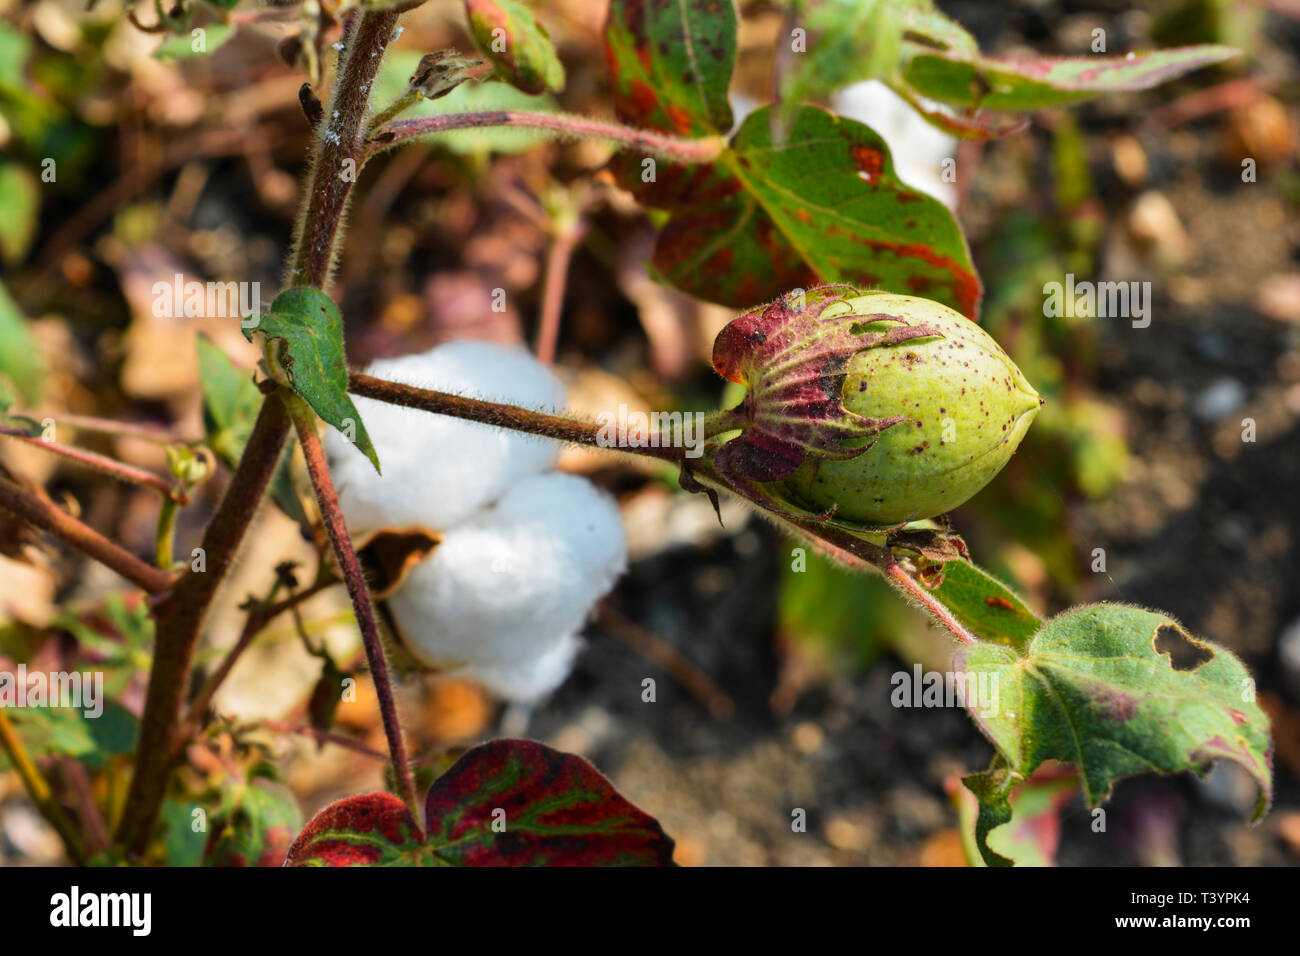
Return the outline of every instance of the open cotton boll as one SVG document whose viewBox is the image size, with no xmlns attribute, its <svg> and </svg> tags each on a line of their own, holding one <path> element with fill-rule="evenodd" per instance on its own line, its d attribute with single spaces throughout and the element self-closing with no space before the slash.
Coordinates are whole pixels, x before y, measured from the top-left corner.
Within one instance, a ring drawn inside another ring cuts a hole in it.
<svg viewBox="0 0 1300 956">
<path fill-rule="evenodd" d="M 416 566 L 387 602 L 410 651 L 429 665 L 472 676 L 508 700 L 533 700 L 555 689 L 567 675 L 578 646 L 576 636 L 591 608 L 610 588 L 626 566 L 626 542 L 620 515 L 614 502 L 585 479 L 552 471 L 517 483 L 494 505 L 453 528 L 428 558 Z"/>
<path fill-rule="evenodd" d="M 326 431 L 325 446 L 344 515 L 353 534 L 363 534 L 384 527 L 422 526 L 439 532 L 449 529 L 498 497 L 516 481 L 554 467 L 561 448 L 555 441 L 356 396 L 355 403 L 376 448 L 384 472 L 381 477 L 366 458 L 345 436 L 333 429 Z M 373 362 L 367 370 L 370 375 L 406 384 L 537 409 L 554 409 L 564 406 L 565 388 L 554 373 L 521 348 L 476 341 L 459 341 L 441 345 L 427 352 Z"/>
<path fill-rule="evenodd" d="M 956 185 L 943 179 L 943 161 L 955 159 L 958 141 L 932 125 L 901 97 L 880 81 L 872 80 L 851 85 L 838 92 L 832 99 L 833 110 L 839 115 L 854 119 L 871 127 L 888 145 L 897 176 L 906 184 L 924 192 L 953 209 L 957 201 Z"/>
</svg>

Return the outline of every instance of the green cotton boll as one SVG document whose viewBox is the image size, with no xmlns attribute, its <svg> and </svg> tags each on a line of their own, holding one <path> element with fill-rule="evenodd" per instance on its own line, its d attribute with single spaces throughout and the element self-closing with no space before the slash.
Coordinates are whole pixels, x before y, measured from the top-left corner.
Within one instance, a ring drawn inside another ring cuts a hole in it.
<svg viewBox="0 0 1300 956">
<path fill-rule="evenodd" d="M 849 446 L 871 445 L 862 455 L 845 460 L 807 459 L 785 483 L 791 497 L 816 510 L 835 508 L 836 517 L 873 524 L 891 524 L 933 517 L 961 505 L 981 490 L 1009 462 L 1036 415 L 1042 400 L 1012 360 L 982 328 L 946 306 L 917 297 L 874 293 L 829 306 L 822 316 L 824 322 L 840 316 L 886 314 L 936 328 L 943 336 L 866 349 L 856 354 L 848 363 L 842 396 L 847 411 L 872 419 L 904 415 L 906 420 L 885 429 L 877 437 L 851 440 Z M 887 324 L 878 322 L 862 327 L 864 332 L 884 330 Z"/>
<path fill-rule="evenodd" d="M 863 293 L 846 286 L 829 286 L 791 295 L 734 319 L 719 335 L 714 347 L 714 367 L 727 379 L 749 386 L 743 403 L 728 414 L 741 433 L 712 453 L 712 466 L 731 488 L 748 497 L 769 497 L 803 510 L 879 528 L 934 517 L 961 505 L 985 486 L 1009 460 L 1035 417 L 1042 400 L 1011 359 L 984 330 L 952 309 L 930 300 L 888 293 Z"/>
</svg>

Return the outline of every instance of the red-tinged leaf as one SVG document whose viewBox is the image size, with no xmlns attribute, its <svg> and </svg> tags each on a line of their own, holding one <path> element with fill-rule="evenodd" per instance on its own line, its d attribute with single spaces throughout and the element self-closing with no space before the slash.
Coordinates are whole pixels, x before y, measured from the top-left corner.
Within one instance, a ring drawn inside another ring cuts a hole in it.
<svg viewBox="0 0 1300 956">
<path fill-rule="evenodd" d="M 1202 67 L 1217 63 L 1238 54 L 1233 48 L 1217 45 L 1201 45 L 1106 57 L 1006 57 L 973 55 L 963 50 L 918 54 L 909 61 L 904 74 L 904 81 L 921 95 L 948 102 L 994 109 L 1027 110 L 1080 101 L 1101 94 L 1150 88 Z"/>
<path fill-rule="evenodd" d="M 341 866 L 419 864 L 424 854 L 419 829 L 411 813 L 400 799 L 390 793 L 376 792 L 343 799 L 324 808 L 308 824 L 288 850 L 285 866 Z"/>
<path fill-rule="evenodd" d="M 544 26 L 539 23 L 533 13 L 518 0 L 464 0 L 473 37 L 480 50 L 493 61 L 499 71 L 515 87 L 534 96 L 548 91 L 557 92 L 564 87 L 565 73 Z"/>
<path fill-rule="evenodd" d="M 375 793 L 344 799 L 325 808 L 309 823 L 289 850 L 286 865 L 526 866 L 671 865 L 674 844 L 655 820 L 626 800 L 586 761 L 530 741 L 501 739 L 467 751 L 431 788 L 426 805 L 428 839 L 421 833 L 411 813 L 395 795 Z"/>
<path fill-rule="evenodd" d="M 974 319 L 981 290 L 962 233 L 949 211 L 937 200 L 905 185 L 896 175 L 887 145 L 870 127 L 808 106 L 797 110 L 783 145 L 772 142 L 770 106 L 751 114 L 734 137 L 730 148 L 714 166 L 673 170 L 647 199 L 674 212 L 655 245 L 654 266 L 672 282 L 695 296 L 737 308 L 776 298 L 791 288 L 834 282 L 925 297 L 944 303 Z"/>
<path fill-rule="evenodd" d="M 736 20 L 732 0 L 612 0 L 605 29 L 606 63 L 618 118 L 634 125 L 687 136 L 728 133 L 734 121 L 727 94 L 736 50 Z"/>
<path fill-rule="evenodd" d="M 561 753 L 529 740 L 499 740 L 469 750 L 434 785 L 428 797 L 429 846 L 444 862 L 472 866 L 518 866 L 525 865 L 582 866 L 609 865 L 670 866 L 674 844 L 656 821 L 621 796 L 605 778 L 581 757 Z"/>
</svg>

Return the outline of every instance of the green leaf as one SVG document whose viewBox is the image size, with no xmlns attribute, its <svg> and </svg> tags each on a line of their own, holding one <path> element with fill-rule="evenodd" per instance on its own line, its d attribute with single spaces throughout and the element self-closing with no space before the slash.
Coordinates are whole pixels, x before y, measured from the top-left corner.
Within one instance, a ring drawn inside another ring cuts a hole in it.
<svg viewBox="0 0 1300 956">
<path fill-rule="evenodd" d="M 904 72 L 904 81 L 921 95 L 951 103 L 996 109 L 1028 110 L 1079 101 L 1107 93 L 1145 89 L 1164 83 L 1188 72 L 1228 59 L 1239 52 L 1232 48 L 1218 45 L 1199 45 L 1108 57 L 1100 56 L 1059 58 L 1039 57 L 1017 58 L 979 55 L 955 51 L 921 53 L 911 58 Z"/>
<path fill-rule="evenodd" d="M 963 235 L 949 211 L 941 203 L 898 180 L 887 145 L 870 127 L 808 106 L 796 111 L 784 145 L 773 143 L 769 106 L 750 114 L 717 164 L 662 170 L 666 177 L 646 199 L 673 212 L 658 239 L 652 263 L 667 279 L 694 296 L 737 308 L 771 300 L 793 288 L 833 282 L 928 297 L 975 317 L 981 289 Z"/>
<path fill-rule="evenodd" d="M 223 23 L 215 23 L 202 27 L 196 27 L 182 34 L 170 37 L 161 44 L 154 52 L 155 58 L 163 60 L 187 59 L 206 55 L 214 51 L 233 36 L 235 29 L 234 25 Z"/>
<path fill-rule="evenodd" d="M 193 811 L 203 809 L 196 803 L 176 798 L 164 802 L 161 812 L 164 832 L 165 859 L 167 867 L 195 867 L 201 864 L 207 842 L 207 826 L 201 823 L 196 829 L 197 820 Z"/>
<path fill-rule="evenodd" d="M 1116 779 L 1145 772 L 1205 774 L 1216 759 L 1231 759 L 1253 776 L 1261 789 L 1253 819 L 1262 817 L 1271 802 L 1271 741 L 1268 718 L 1254 699 L 1254 683 L 1244 665 L 1225 648 L 1193 638 L 1169 615 L 1121 604 L 1086 605 L 1053 618 L 1023 649 L 988 642 L 961 649 L 954 660 L 954 672 L 978 675 L 994 692 L 964 702 L 977 724 L 997 747 L 1005 769 L 977 776 L 975 789 L 990 820 L 1003 814 L 1002 798 L 1011 785 L 1030 776 L 1047 759 L 1077 765 L 1090 808 L 1107 800 Z"/>
<path fill-rule="evenodd" d="M 207 444 L 216 456 L 228 469 L 235 470 L 241 458 L 264 398 L 254 382 L 250 373 L 237 367 L 224 352 L 201 333 L 197 339 L 200 381 L 204 401 L 203 412 Z M 291 475 L 292 445 L 285 448 L 270 487 L 271 497 L 287 516 L 301 524 L 307 523 L 307 517 L 294 487 Z"/>
<path fill-rule="evenodd" d="M 40 400 L 44 390 L 45 366 L 42 355 L 30 333 L 25 318 L 3 284 L 0 282 L 0 379 L 8 379 L 27 404 L 33 404 Z"/>
<path fill-rule="evenodd" d="M 1009 823 L 986 832 L 985 847 L 1017 866 L 1054 867 L 1060 832 L 1060 811 L 1078 790 L 1079 780 L 1074 773 L 1051 767 L 1043 767 L 1029 780 L 1023 782 L 1012 790 L 1009 801 L 1011 815 Z"/>
<path fill-rule="evenodd" d="M 312 407 L 319 417 L 350 439 L 370 460 L 378 472 L 380 468 L 376 452 L 359 414 L 347 391 L 348 379 L 341 316 L 336 305 L 326 294 L 315 288 L 303 287 L 282 291 L 272 303 L 269 312 L 261 316 L 255 326 L 243 328 L 245 337 L 252 341 L 254 332 L 259 332 L 278 345 L 279 362 L 286 371 L 293 387 Z"/>
<path fill-rule="evenodd" d="M 227 792 L 221 808 L 211 816 L 212 830 L 202 862 L 207 866 L 281 866 L 293 836 L 302 827 L 302 814 L 293 795 L 287 787 L 259 778 L 247 784 L 237 785 Z"/>
<path fill-rule="evenodd" d="M 736 51 L 736 20 L 732 0 L 612 0 L 605 29 L 605 52 L 616 113 L 621 120 L 636 126 L 689 136 L 728 133 L 733 125 L 733 116 L 727 94 Z"/>
<path fill-rule="evenodd" d="M 264 398 L 254 383 L 251 374 L 238 368 L 223 351 L 201 333 L 197 339 L 200 382 L 203 398 L 203 415 L 208 445 L 227 468 L 236 465 L 243 452 Z"/>
<path fill-rule="evenodd" d="M 880 576 L 860 574 L 808 550 L 804 570 L 786 569 L 783 575 L 777 612 L 777 628 L 812 653 L 824 658 L 831 667 L 864 668 L 874 660 L 893 634 L 910 619 L 912 611 L 893 598 L 891 588 Z"/>
<path fill-rule="evenodd" d="M 562 91 L 566 75 L 547 32 L 529 9 L 517 0 L 466 0 L 465 4 L 472 34 L 481 52 L 489 57 L 511 84 L 528 94 Z"/>
<path fill-rule="evenodd" d="M 306 827 L 288 852 L 287 865 L 311 866 L 388 865 L 431 866 L 629 865 L 636 866 L 670 865 L 674 845 L 657 822 L 622 797 L 603 776 L 578 756 L 563 754 L 532 741 L 498 740 L 469 750 L 431 787 L 426 803 L 427 839 L 403 802 L 389 793 L 373 793 L 341 800 L 323 809 Z"/>
<path fill-rule="evenodd" d="M 33 173 L 16 163 L 8 162 L 0 164 L 0 254 L 7 265 L 14 266 L 26 256 L 35 233 L 40 205 L 39 181 Z"/>
<path fill-rule="evenodd" d="M 966 561 L 954 559 L 943 566 L 943 582 L 933 592 L 934 596 L 953 613 L 964 627 L 987 641 L 1022 647 L 1030 641 L 1044 624 L 1026 605 L 1021 598 L 986 571 Z"/>
</svg>

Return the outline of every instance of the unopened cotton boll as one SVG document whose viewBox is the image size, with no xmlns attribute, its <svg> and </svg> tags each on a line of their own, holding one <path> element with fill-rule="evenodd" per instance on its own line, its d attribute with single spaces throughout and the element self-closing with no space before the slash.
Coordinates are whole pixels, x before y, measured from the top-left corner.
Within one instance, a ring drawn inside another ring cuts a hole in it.
<svg viewBox="0 0 1300 956">
<path fill-rule="evenodd" d="M 626 565 L 626 542 L 620 514 L 614 500 L 580 477 L 553 472 L 519 481 L 496 503 L 450 530 L 429 558 L 418 564 L 388 602 L 408 650 L 430 666 L 473 677 L 501 696 L 515 700 L 535 700 L 556 688 L 567 675 L 579 646 L 577 635 L 592 607 L 611 587 Z"/>
<path fill-rule="evenodd" d="M 382 477 L 348 438 L 334 429 L 327 430 L 324 442 L 340 503 L 352 534 L 363 535 L 381 528 L 419 526 L 443 533 L 502 495 L 515 481 L 554 468 L 560 449 L 555 441 L 356 396 L 354 402 L 378 453 L 383 470 Z M 523 349 L 475 341 L 446 343 L 424 353 L 374 361 L 366 373 L 404 384 L 537 409 L 554 409 L 564 406 L 565 390 L 557 376 Z"/>
</svg>

